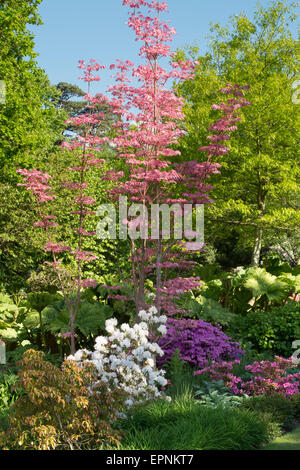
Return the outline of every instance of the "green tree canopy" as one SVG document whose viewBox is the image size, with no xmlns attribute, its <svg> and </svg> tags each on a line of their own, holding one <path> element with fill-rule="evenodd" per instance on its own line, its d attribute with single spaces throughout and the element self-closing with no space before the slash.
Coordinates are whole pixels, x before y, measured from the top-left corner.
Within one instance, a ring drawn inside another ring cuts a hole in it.
<svg viewBox="0 0 300 470">
<path fill-rule="evenodd" d="M 206 210 L 206 242 L 210 238 L 220 245 L 231 239 L 234 244 L 243 244 L 251 250 L 252 265 L 259 265 L 262 246 L 271 244 L 276 240 L 292 237 L 300 222 L 299 202 L 300 198 L 299 183 L 299 105 L 294 104 L 292 98 L 292 86 L 299 70 L 299 42 L 291 35 L 290 26 L 296 19 L 295 10 L 296 4 L 289 2 L 272 2 L 268 8 L 258 5 L 252 21 L 243 14 L 232 16 L 226 28 L 216 24 L 212 24 L 209 49 L 206 55 L 200 57 L 197 47 L 190 47 L 185 51 L 178 51 L 178 59 L 187 56 L 200 60 L 196 80 L 185 82 L 178 91 L 187 99 L 186 135 L 181 142 L 182 158 L 203 159 L 197 149 L 205 137 L 207 128 L 213 120 L 210 105 L 220 86 L 229 83 L 251 86 L 246 98 L 254 105 L 245 109 L 245 119 L 240 123 L 230 142 L 231 152 L 217 159 L 222 166 L 220 175 L 211 178 L 216 187 L 212 194 L 216 202 Z"/>
<path fill-rule="evenodd" d="M 82 89 L 75 85 L 64 82 L 59 82 L 56 87 L 60 94 L 58 101 L 56 101 L 56 106 L 60 109 L 65 110 L 71 118 L 76 117 L 80 115 L 94 113 L 104 113 L 104 118 L 94 125 L 93 133 L 98 136 L 102 136 L 112 131 L 112 124 L 116 122 L 117 116 L 114 115 L 109 105 L 104 103 L 102 104 L 98 103 L 94 104 L 93 109 L 88 106 L 88 102 L 82 99 L 86 93 Z M 84 134 L 85 130 L 83 125 L 82 128 L 72 125 L 72 123 L 66 123 L 64 135 L 67 136 L 71 131 L 71 135 L 74 133 L 80 132 Z"/>
<path fill-rule="evenodd" d="M 58 110 L 55 105 L 59 95 L 57 89 L 51 85 L 45 72 L 37 66 L 34 48 L 34 38 L 27 25 L 40 25 L 41 21 L 37 9 L 42 0 L 9 0 L 0 2 L 0 78 L 5 84 L 6 92 L 5 101 L 0 103 L 0 263 L 0 283 L 10 290 L 15 290 L 23 284 L 28 271 L 36 265 L 43 255 L 39 247 L 38 234 L 32 225 L 36 218 L 30 198 L 22 189 L 16 186 L 18 179 L 15 171 L 19 168 L 39 167 L 41 162 L 47 162 L 62 131 L 67 114 L 64 110 Z"/>
<path fill-rule="evenodd" d="M 37 158 L 46 158 L 62 130 L 66 116 L 65 112 L 57 110 L 54 104 L 59 95 L 55 87 L 51 85 L 45 72 L 37 66 L 35 59 L 36 55 L 34 51 L 34 39 L 32 33 L 28 30 L 27 25 L 38 25 L 42 23 L 37 10 L 41 0 L 10 0 L 1 3 L 0 14 L 0 80 L 5 81 L 6 91 L 6 102 L 0 105 L 0 169 L 4 180 L 15 178 L 15 170 L 19 167 L 30 166 Z"/>
</svg>

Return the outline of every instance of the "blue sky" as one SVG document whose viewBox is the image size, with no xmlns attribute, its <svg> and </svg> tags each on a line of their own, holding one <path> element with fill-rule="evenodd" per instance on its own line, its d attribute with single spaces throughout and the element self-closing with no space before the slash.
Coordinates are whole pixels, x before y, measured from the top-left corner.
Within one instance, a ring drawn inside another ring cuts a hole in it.
<svg viewBox="0 0 300 470">
<path fill-rule="evenodd" d="M 83 82 L 78 80 L 80 74 L 77 65 L 79 59 L 88 60 L 92 58 L 105 65 L 109 65 L 118 58 L 124 60 L 129 59 L 136 63 L 138 59 L 139 43 L 135 42 L 134 33 L 126 24 L 128 7 L 122 7 L 122 0 L 43 0 L 39 10 L 44 25 L 31 28 L 35 35 L 36 51 L 39 55 L 37 60 L 40 66 L 45 70 L 53 84 L 63 81 L 76 84 L 84 88 Z M 229 16 L 244 12 L 252 18 L 258 0 L 167 0 L 170 13 L 163 16 L 177 29 L 177 35 L 173 43 L 173 49 L 197 42 L 203 52 L 205 51 L 210 22 L 226 24 Z M 109 82 L 108 72 L 101 82 L 97 82 L 97 89 L 92 91 L 104 93 Z M 261 0 L 262 6 L 267 6 L 269 1 Z"/>
</svg>

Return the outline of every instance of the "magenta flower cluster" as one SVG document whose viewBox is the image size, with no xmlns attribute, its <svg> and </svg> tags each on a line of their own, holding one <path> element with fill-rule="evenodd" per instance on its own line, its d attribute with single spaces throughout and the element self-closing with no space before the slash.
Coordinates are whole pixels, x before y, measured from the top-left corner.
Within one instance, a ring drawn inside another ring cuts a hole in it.
<svg viewBox="0 0 300 470">
<path fill-rule="evenodd" d="M 287 397 L 299 392 L 300 378 L 300 372 L 290 373 L 290 370 L 298 366 L 292 363 L 292 359 L 286 359 L 276 356 L 274 362 L 268 361 L 255 362 L 252 364 L 245 366 L 245 370 L 252 374 L 249 380 L 243 381 L 241 377 L 236 376 L 233 371 L 235 365 L 240 364 L 239 360 L 228 362 L 213 362 L 211 366 L 203 368 L 193 374 L 200 375 L 208 373 L 211 381 L 215 382 L 222 380 L 227 387 L 236 395 L 246 394 L 249 395 L 271 395 L 279 393 Z"/>
<path fill-rule="evenodd" d="M 232 341 L 221 329 L 210 324 L 202 320 L 182 319 L 168 319 L 167 326 L 167 333 L 159 340 L 159 344 L 164 352 L 164 356 L 157 361 L 159 366 L 170 359 L 178 348 L 180 352 L 179 358 L 194 366 L 199 367 L 203 367 L 211 361 L 231 360 L 240 358 L 244 352 L 240 347 L 239 343 Z"/>
</svg>

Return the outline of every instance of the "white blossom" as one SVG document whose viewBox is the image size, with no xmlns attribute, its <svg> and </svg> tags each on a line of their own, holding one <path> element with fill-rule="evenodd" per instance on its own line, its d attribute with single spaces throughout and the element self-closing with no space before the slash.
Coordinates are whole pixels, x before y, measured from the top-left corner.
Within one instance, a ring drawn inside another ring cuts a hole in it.
<svg viewBox="0 0 300 470">
<path fill-rule="evenodd" d="M 164 387 L 167 383 L 164 370 L 158 370 L 154 367 L 156 363 L 155 358 L 158 355 L 163 355 L 163 351 L 158 344 L 149 342 L 149 329 L 154 326 L 158 334 L 165 334 L 167 317 L 164 315 L 158 316 L 156 307 L 152 306 L 148 311 L 142 310 L 139 313 L 139 317 L 142 321 L 130 327 L 127 323 L 122 324 L 118 329 L 118 323 L 116 318 L 108 319 L 105 324 L 106 330 L 109 335 L 107 337 L 101 336 L 96 338 L 94 351 L 80 350 L 76 352 L 74 356 L 68 358 L 79 362 L 87 361 L 89 356 L 96 367 L 98 374 L 98 381 L 106 383 L 109 390 L 117 388 L 124 391 L 129 397 L 125 402 L 125 406 L 130 407 L 136 404 L 152 398 L 158 398 L 169 399 L 163 392 L 158 389 L 157 385 Z M 128 348 L 131 348 L 129 355 Z"/>
<path fill-rule="evenodd" d="M 161 333 L 163 335 L 167 333 L 167 329 L 165 325 L 160 325 L 162 326 L 158 327 L 157 331 Z"/>
</svg>

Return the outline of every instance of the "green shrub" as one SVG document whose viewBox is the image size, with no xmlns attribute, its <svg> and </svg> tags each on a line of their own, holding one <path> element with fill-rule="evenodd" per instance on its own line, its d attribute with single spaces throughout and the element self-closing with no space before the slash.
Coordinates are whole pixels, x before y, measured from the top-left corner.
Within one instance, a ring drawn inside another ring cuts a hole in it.
<svg viewBox="0 0 300 470">
<path fill-rule="evenodd" d="M 282 427 L 279 423 L 275 421 L 273 416 L 271 413 L 262 411 L 263 410 L 257 410 L 250 412 L 254 415 L 261 421 L 263 422 L 266 430 L 267 440 L 268 444 L 269 443 L 282 436 L 283 434 Z"/>
<path fill-rule="evenodd" d="M 242 314 L 246 314 L 251 308 L 252 311 L 265 310 L 270 311 L 273 306 L 283 306 L 288 298 L 293 294 L 299 292 L 300 286 L 300 274 L 282 273 L 277 277 L 268 272 L 264 269 L 259 267 L 249 267 L 247 268 L 239 267 L 229 272 L 218 273 L 217 277 L 204 283 L 201 289 L 201 295 L 207 298 L 212 299 L 218 302 L 233 313 Z"/>
<path fill-rule="evenodd" d="M 272 352 L 273 355 L 277 355 L 288 358 L 293 354 L 292 344 L 296 339 L 300 339 L 300 313 L 299 302 L 292 301 L 283 306 L 273 308 L 271 312 L 266 312 L 260 311 L 250 312 L 245 316 L 237 316 L 234 322 L 230 327 L 229 335 L 244 346 L 245 344 L 250 343 L 255 350 L 261 353 L 268 351 Z"/>
<path fill-rule="evenodd" d="M 120 434 L 111 428 L 111 422 L 116 420 L 117 412 L 123 408 L 123 397 L 121 393 L 109 392 L 104 384 L 99 383 L 91 389 L 91 385 L 96 382 L 96 370 L 92 363 L 85 363 L 81 368 L 73 361 L 64 361 L 61 368 L 43 360 L 43 353 L 35 350 L 27 350 L 20 364 L 18 384 L 22 386 L 26 393 L 18 398 L 10 410 L 10 415 L 6 432 L 0 433 L 0 448 L 11 450 L 15 449 L 28 450 L 96 449 L 104 445 L 119 442 Z"/>
<path fill-rule="evenodd" d="M 241 405 L 241 407 L 248 410 L 257 412 L 262 413 L 268 413 L 272 417 L 272 421 L 278 424 L 283 431 L 287 431 L 291 430 L 295 426 L 297 413 L 297 407 L 295 403 L 295 399 L 287 398 L 279 394 L 274 395 L 260 395 L 254 396 L 250 398 Z"/>
<path fill-rule="evenodd" d="M 9 414 L 9 408 L 15 401 L 21 393 L 21 391 L 17 389 L 13 389 L 18 380 L 17 374 L 14 371 L 7 370 L 3 371 L 0 371 L 0 430 L 6 428 Z"/>
<path fill-rule="evenodd" d="M 6 342 L 10 347 L 10 343 L 15 344 L 19 343 L 27 337 L 24 334 L 24 329 L 22 323 L 27 313 L 28 309 L 22 305 L 15 304 L 11 296 L 0 292 L 0 338 Z"/>
<path fill-rule="evenodd" d="M 220 325 L 223 327 L 228 327 L 235 319 L 236 315 L 232 313 L 227 309 L 223 307 L 215 300 L 201 295 L 195 298 L 188 301 L 186 305 L 189 311 L 189 315 L 195 318 L 200 318 L 207 322 L 211 323 L 214 325 Z"/>
<path fill-rule="evenodd" d="M 23 346 L 17 346 L 14 350 L 6 352 L 6 357 L 9 364 L 14 365 L 22 359 L 24 354 L 27 350 L 32 349 L 38 350 L 39 349 L 37 345 L 29 343 L 30 344 L 26 344 Z M 48 361 L 54 364 L 55 365 L 59 366 L 63 363 L 63 359 L 60 354 L 52 354 L 49 352 L 46 353 L 44 353 L 44 360 Z M 17 372 L 17 368 L 15 367 L 15 368 Z"/>
<path fill-rule="evenodd" d="M 119 449 L 126 450 L 235 450 L 248 450 L 260 448 L 265 442 L 269 442 L 269 435 L 268 424 L 258 416 L 248 410 L 240 410 L 236 408 L 225 409 L 220 407 L 214 408 L 202 406 L 196 400 L 186 399 L 180 399 L 167 403 L 161 403 L 155 402 L 148 406 L 134 411 L 128 419 L 122 422 L 122 427 L 127 434 Z"/>
<path fill-rule="evenodd" d="M 18 379 L 18 377 L 16 373 L 8 371 L 4 371 L 6 372 L 0 372 L 0 409 L 7 408 L 14 402 L 17 396 L 17 395 L 16 391 L 13 391 L 12 388 L 16 383 Z"/>
<path fill-rule="evenodd" d="M 295 411 L 295 417 L 298 422 L 300 421 L 300 393 L 296 393 L 290 397 L 290 399 L 294 407 Z"/>
</svg>

